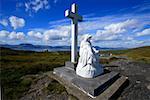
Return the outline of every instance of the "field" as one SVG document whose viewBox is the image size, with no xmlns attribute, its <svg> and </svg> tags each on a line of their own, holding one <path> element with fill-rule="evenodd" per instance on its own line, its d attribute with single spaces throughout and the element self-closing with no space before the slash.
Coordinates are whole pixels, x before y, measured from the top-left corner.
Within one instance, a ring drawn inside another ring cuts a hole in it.
<svg viewBox="0 0 150 100">
<path fill-rule="evenodd" d="M 69 52 L 45 52 L 41 53 L 26 51 L 18 51 L 2 48 L 1 49 L 1 75 L 0 75 L 2 87 L 3 88 L 4 98 L 9 99 L 17 99 L 21 97 L 22 93 L 28 90 L 30 86 L 32 80 L 31 79 L 27 79 L 23 80 L 22 77 L 29 74 L 35 74 L 44 72 L 52 70 L 55 66 L 56 67 L 64 65 L 64 62 L 69 60 L 70 56 L 69 57 Z"/>
<path fill-rule="evenodd" d="M 105 51 L 101 51 L 101 53 L 112 53 L 115 58 L 115 56 L 126 57 L 131 60 L 144 63 L 150 63 L 150 46 L 144 46 L 146 47 L 133 48 L 133 49 L 119 50 L 115 50 Z"/>
<path fill-rule="evenodd" d="M 4 99 L 9 100 L 15 99 L 19 99 L 23 94 L 24 93 L 29 90 L 32 80 L 31 78 L 22 78 L 26 75 L 33 75 L 53 70 L 53 68 L 63 66 L 65 61 L 69 61 L 70 59 L 70 52 L 41 52 L 21 51 L 17 51 L 4 48 L 1 48 L 1 60 L 0 58 L 1 66 L 1 72 L 0 76 L 3 93 Z M 113 55 L 113 57 L 109 59 L 101 59 L 101 63 L 105 64 L 106 62 L 109 63 L 109 62 L 114 60 L 116 56 L 125 56 L 132 60 L 133 60 L 144 63 L 150 63 L 150 47 L 143 47 L 139 48 L 125 50 L 109 51 L 101 51 L 101 53 L 112 53 Z M 54 87 L 56 86 L 49 86 L 48 90 L 53 90 L 53 89 L 49 87 Z M 63 89 L 57 89 L 60 91 L 64 90 L 63 87 L 60 86 Z M 59 87 L 59 84 L 55 84 L 57 85 L 58 88 Z"/>
</svg>

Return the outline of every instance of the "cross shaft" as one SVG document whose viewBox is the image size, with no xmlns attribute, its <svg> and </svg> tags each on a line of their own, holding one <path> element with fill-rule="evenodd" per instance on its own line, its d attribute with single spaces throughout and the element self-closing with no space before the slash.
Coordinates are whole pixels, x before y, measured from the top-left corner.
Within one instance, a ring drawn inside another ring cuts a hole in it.
<svg viewBox="0 0 150 100">
<path fill-rule="evenodd" d="M 77 63 L 77 47 L 78 49 L 77 43 L 78 29 L 78 21 L 82 21 L 82 16 L 78 15 L 78 9 L 76 4 L 74 4 L 76 3 L 72 4 L 71 8 L 71 12 L 70 10 L 66 10 L 65 13 L 65 17 L 71 18 L 72 19 L 72 23 L 71 28 L 72 28 L 71 32 L 72 36 L 71 34 L 72 39 L 71 37 L 72 40 L 71 47 L 71 62 L 73 63 Z"/>
</svg>

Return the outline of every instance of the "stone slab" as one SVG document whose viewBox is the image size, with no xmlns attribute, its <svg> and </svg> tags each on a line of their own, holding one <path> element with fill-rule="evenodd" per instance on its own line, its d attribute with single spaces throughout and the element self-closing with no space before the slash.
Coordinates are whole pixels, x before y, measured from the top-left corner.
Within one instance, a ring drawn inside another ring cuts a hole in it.
<svg viewBox="0 0 150 100">
<path fill-rule="evenodd" d="M 100 100 L 110 100 L 108 99 L 112 98 L 112 95 L 113 97 L 115 93 L 116 95 L 117 91 L 119 91 L 124 88 L 125 84 L 127 81 L 128 77 L 122 76 L 119 78 L 111 85 L 98 97 L 99 99 Z"/>
<path fill-rule="evenodd" d="M 75 86 L 75 87 L 79 89 L 90 96 L 93 97 L 98 95 L 106 89 L 119 77 L 119 73 L 115 72 L 111 71 L 113 72 L 108 73 L 98 76 L 95 78 L 88 79 L 84 78 L 81 77 L 76 75 L 75 71 L 70 69 L 71 68 L 65 67 L 58 67 L 60 68 L 55 68 L 53 72 L 53 73 L 61 78 L 66 81 L 70 83 Z"/>
<path fill-rule="evenodd" d="M 55 74 L 52 73 L 54 72 L 49 71 L 51 72 L 47 72 L 47 75 L 52 78 L 56 80 L 62 84 L 63 85 L 64 85 L 67 90 L 68 93 L 71 94 L 76 97 L 80 100 L 116 100 L 116 98 L 112 97 L 116 95 L 116 92 L 120 92 L 118 93 L 122 92 L 122 89 L 127 86 L 123 85 L 127 82 L 127 77 L 123 76 L 122 76 L 119 78 L 112 84 L 103 92 L 99 95 L 97 96 L 94 97 L 96 98 L 92 98 L 77 88 L 71 84 L 70 83 L 70 82 L 64 80 Z"/>
<path fill-rule="evenodd" d="M 62 77 L 64 81 L 65 80 L 69 82 L 71 82 L 73 78 L 74 79 L 76 76 L 74 70 L 67 67 L 61 67 L 57 68 L 54 68 L 54 69 L 53 73 L 60 77 L 61 79 Z"/>
<path fill-rule="evenodd" d="M 78 64 L 75 64 L 69 61 L 66 61 L 65 63 L 65 67 L 67 67 L 75 70 L 75 69 L 77 65 Z"/>
</svg>

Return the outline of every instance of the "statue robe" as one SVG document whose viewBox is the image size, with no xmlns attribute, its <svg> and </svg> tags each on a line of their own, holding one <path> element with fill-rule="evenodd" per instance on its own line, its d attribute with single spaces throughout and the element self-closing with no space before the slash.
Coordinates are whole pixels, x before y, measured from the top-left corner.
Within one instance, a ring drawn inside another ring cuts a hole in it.
<svg viewBox="0 0 150 100">
<path fill-rule="evenodd" d="M 84 39 L 81 43 L 80 47 L 79 56 L 80 56 L 79 59 L 78 64 L 76 70 L 76 74 L 82 77 L 88 78 L 92 78 L 103 73 L 103 69 L 101 65 L 99 63 L 99 59 L 98 50 L 97 52 L 95 48 L 92 48 L 91 43 L 89 41 L 85 40 Z"/>
</svg>

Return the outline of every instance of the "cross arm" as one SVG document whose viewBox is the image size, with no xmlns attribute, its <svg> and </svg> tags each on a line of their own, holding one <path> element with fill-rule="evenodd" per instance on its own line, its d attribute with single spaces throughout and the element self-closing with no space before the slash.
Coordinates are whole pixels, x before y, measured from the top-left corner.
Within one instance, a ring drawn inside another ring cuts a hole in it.
<svg viewBox="0 0 150 100">
<path fill-rule="evenodd" d="M 65 13 L 65 17 L 73 18 L 74 16 L 74 14 L 68 10 L 66 10 Z"/>
<path fill-rule="evenodd" d="M 70 17 L 68 18 L 75 19 L 81 21 L 82 21 L 83 18 L 81 18 L 83 17 L 79 15 L 71 12 L 68 10 L 66 10 L 65 13 L 65 17 Z"/>
<path fill-rule="evenodd" d="M 78 20 L 81 21 L 83 20 L 83 17 L 77 14 L 78 15 L 76 15 Z"/>
</svg>

